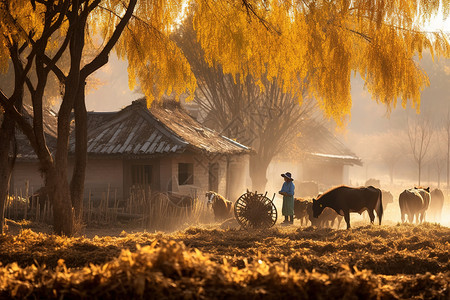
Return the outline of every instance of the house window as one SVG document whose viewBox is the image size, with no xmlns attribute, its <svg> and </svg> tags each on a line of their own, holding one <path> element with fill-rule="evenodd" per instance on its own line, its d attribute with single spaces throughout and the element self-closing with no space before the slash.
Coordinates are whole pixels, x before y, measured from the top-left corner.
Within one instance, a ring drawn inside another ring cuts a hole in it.
<svg viewBox="0 0 450 300">
<path fill-rule="evenodd" d="M 132 165 L 131 168 L 131 182 L 133 186 L 144 186 L 149 185 L 151 184 L 152 174 L 152 166 L 150 165 Z"/>
<path fill-rule="evenodd" d="M 178 166 L 178 179 L 179 185 L 192 185 L 194 182 L 193 163 L 179 163 Z"/>
</svg>

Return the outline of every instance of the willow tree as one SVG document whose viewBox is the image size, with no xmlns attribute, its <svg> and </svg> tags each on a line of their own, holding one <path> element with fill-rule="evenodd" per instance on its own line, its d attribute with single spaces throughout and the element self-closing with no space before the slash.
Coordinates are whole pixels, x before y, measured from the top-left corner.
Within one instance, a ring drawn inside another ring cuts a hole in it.
<svg viewBox="0 0 450 300">
<path fill-rule="evenodd" d="M 191 0 L 185 2 L 197 4 L 193 22 L 208 64 L 220 63 L 225 73 L 240 74 L 241 78 L 276 80 L 282 84 L 285 93 L 300 95 L 304 87 L 302 82 L 308 82 L 307 95 L 315 98 L 325 114 L 343 124 L 351 112 L 350 75 L 359 72 L 376 101 L 393 106 L 400 100 L 404 107 L 409 103 L 418 108 L 420 104 L 420 91 L 429 83 L 426 74 L 417 67 L 414 56 L 421 57 L 422 51 L 429 50 L 435 55 L 449 55 L 449 43 L 442 33 L 428 34 L 421 31 L 420 25 L 430 20 L 441 7 L 445 18 L 449 14 L 450 1 L 399 0 L 393 1 L 358 0 L 312 1 L 250 0 Z M 14 45 L 22 52 L 18 64 L 23 64 L 23 72 L 18 83 L 31 91 L 34 116 L 32 123 L 28 122 L 14 105 L 13 96 L 0 93 L 0 103 L 8 117 L 12 118 L 29 139 L 37 154 L 54 207 L 54 228 L 57 233 L 73 234 L 72 206 L 76 204 L 83 187 L 86 145 L 84 86 L 86 78 L 107 62 L 110 53 L 114 48 L 120 56 L 129 61 L 128 69 L 131 87 L 138 81 L 150 102 L 164 93 L 184 92 L 186 87 L 195 88 L 195 80 L 182 53 L 168 37 L 182 17 L 183 5 L 174 0 L 76 0 L 19 0 L 15 1 L 0 1 L 0 66 L 5 66 L 12 57 L 11 50 Z M 58 139 L 56 153 L 50 153 L 43 136 L 42 115 L 42 97 L 50 71 L 61 80 L 62 100 L 58 115 Z M 67 162 L 70 111 L 75 111 L 76 148 L 75 167 L 72 184 L 68 183 Z M 98 55 L 85 64 L 80 63 L 88 32 L 94 32 L 93 40 L 100 39 Z M 66 48 L 70 54 L 71 63 L 68 70 L 59 69 L 58 62 Z M 55 45 L 52 36 L 59 31 L 65 36 L 61 44 Z M 31 82 L 27 72 L 36 72 L 37 81 Z"/>
<path fill-rule="evenodd" d="M 304 126 L 317 111 L 312 99 L 306 99 L 302 105 L 298 105 L 298 95 L 294 95 L 284 92 L 283 88 L 275 78 L 269 81 L 266 77 L 256 81 L 249 75 L 242 79 L 240 75 L 224 74 L 221 65 L 216 63 L 211 66 L 205 61 L 204 54 L 196 38 L 196 33 L 192 26 L 192 14 L 183 23 L 176 36 L 176 40 L 187 58 L 198 84 L 195 95 L 194 100 L 206 115 L 203 121 L 207 126 L 252 148 L 255 153 L 249 157 L 249 174 L 251 178 L 253 190 L 261 191 L 265 190 L 267 182 L 267 170 L 270 163 L 275 156 L 291 144 Z"/>
<path fill-rule="evenodd" d="M 14 68 L 18 67 L 22 73 L 16 73 L 15 89 L 26 88 L 30 91 L 33 110 L 33 119 L 31 124 L 17 107 L 16 95 L 0 94 L 0 103 L 4 111 L 4 120 L 13 120 L 28 138 L 38 157 L 46 186 L 53 206 L 55 232 L 59 234 L 72 235 L 74 231 L 74 217 L 80 217 L 83 192 L 87 145 L 86 130 L 85 84 L 88 76 L 108 62 L 108 58 L 113 49 L 123 58 L 129 61 L 130 86 L 134 84 L 135 78 L 141 78 L 141 87 L 146 93 L 150 103 L 153 98 L 174 90 L 179 94 L 195 85 L 195 81 L 182 54 L 167 37 L 172 29 L 171 25 L 179 17 L 181 8 L 176 1 L 143 1 L 131 0 L 127 2 L 119 1 L 23 1 L 12 2 L 6 1 L 0 2 L 0 63 L 3 68 L 12 60 Z M 58 113 L 57 146 L 53 153 L 49 150 L 44 136 L 43 115 L 43 96 L 47 87 L 48 77 L 51 72 L 57 76 L 61 85 L 61 103 Z M 75 149 L 74 168 L 70 184 L 68 178 L 68 145 L 72 110 L 75 118 Z M 91 60 L 82 64 L 82 59 L 85 54 L 85 43 L 101 40 L 96 44 L 98 51 Z M 62 54 L 67 51 L 71 62 L 66 70 L 60 65 Z M 30 80 L 32 71 L 36 76 L 36 80 Z M 63 36 L 62 40 L 58 40 L 56 36 Z M 19 59 L 14 61 L 16 55 Z M 9 133 L 8 138 L 13 139 Z"/>
<path fill-rule="evenodd" d="M 238 73 L 258 78 L 262 75 L 269 78 L 277 78 L 287 90 L 297 91 L 301 90 L 303 82 L 307 82 L 308 96 L 314 96 L 327 116 L 333 117 L 342 126 L 351 112 L 350 81 L 352 74 L 360 74 L 374 99 L 380 103 L 395 106 L 399 100 L 404 107 L 409 103 L 413 106 L 419 108 L 421 90 L 428 85 L 427 76 L 418 66 L 413 58 L 417 55 L 420 59 L 423 51 L 428 50 L 434 55 L 448 55 L 450 49 L 446 34 L 438 32 L 434 33 L 424 32 L 421 26 L 431 19 L 439 8 L 439 1 L 243 1 L 212 1 L 198 1 L 198 12 L 194 18 L 194 23 L 208 62 L 212 65 L 214 61 L 220 62 L 225 72 L 233 74 Z M 440 1 L 445 18 L 448 14 L 450 7 L 450 1 Z M 252 13 L 257 17 L 249 18 Z"/>
</svg>

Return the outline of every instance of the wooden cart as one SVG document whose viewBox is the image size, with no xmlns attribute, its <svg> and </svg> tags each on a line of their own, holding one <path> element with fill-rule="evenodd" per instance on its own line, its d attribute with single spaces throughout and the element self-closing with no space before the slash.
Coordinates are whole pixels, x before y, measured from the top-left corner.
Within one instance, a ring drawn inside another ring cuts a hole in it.
<svg viewBox="0 0 450 300">
<path fill-rule="evenodd" d="M 236 218 L 238 222 L 243 228 L 248 229 L 259 229 L 270 228 L 276 223 L 277 219 L 277 211 L 272 199 L 266 198 L 267 192 L 263 195 L 256 192 L 252 192 L 247 190 L 247 192 L 240 196 L 235 203 L 234 208 L 234 213 Z"/>
</svg>

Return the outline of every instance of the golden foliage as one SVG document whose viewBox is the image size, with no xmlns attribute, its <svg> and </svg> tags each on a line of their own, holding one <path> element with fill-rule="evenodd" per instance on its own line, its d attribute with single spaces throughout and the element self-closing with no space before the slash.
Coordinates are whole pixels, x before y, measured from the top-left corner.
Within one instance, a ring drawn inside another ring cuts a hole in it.
<svg viewBox="0 0 450 300">
<path fill-rule="evenodd" d="M 129 86 L 132 90 L 136 84 L 136 80 L 139 80 L 140 87 L 147 97 L 149 106 L 154 99 L 160 99 L 163 94 L 171 95 L 173 91 L 178 95 L 188 91 L 192 96 L 196 86 L 196 82 L 189 65 L 182 52 L 170 38 L 174 26 L 182 11 L 182 5 L 176 0 L 165 1 L 157 0 L 150 1 L 139 1 L 132 18 L 126 28 L 115 48 L 119 57 L 128 61 Z M 118 22 L 117 16 L 123 8 L 123 1 L 110 1 L 97 9 L 97 13 L 92 17 L 91 26 L 97 32 L 102 34 L 103 39 L 107 39 L 113 32 L 114 28 L 113 24 Z"/>
<path fill-rule="evenodd" d="M 376 101 L 394 107 L 398 98 L 404 107 L 410 99 L 411 105 L 418 108 L 420 104 L 420 92 L 429 83 L 426 75 L 418 66 L 414 56 L 421 57 L 423 51 L 430 51 L 435 55 L 449 56 L 450 50 L 446 35 L 442 33 L 426 33 L 418 26 L 424 24 L 434 17 L 439 8 L 439 1 L 408 1 L 404 0 L 392 1 L 279 1 L 246 1 L 247 7 L 242 5 L 242 1 L 226 1 L 200 0 L 193 20 L 199 40 L 211 66 L 216 61 L 220 62 L 225 72 L 236 74 L 250 75 L 257 79 L 265 76 L 278 79 L 289 92 L 299 92 L 305 84 L 310 96 L 314 96 L 326 114 L 342 124 L 350 113 L 351 104 L 350 85 L 351 75 L 359 73 L 365 81 L 367 87 Z M 442 3 L 444 16 L 448 16 L 449 0 Z"/>
<path fill-rule="evenodd" d="M 301 96 L 305 86 L 309 96 L 315 97 L 326 114 L 342 125 L 350 113 L 351 104 L 350 85 L 351 75 L 360 74 L 375 100 L 393 108 L 399 100 L 404 107 L 409 103 L 418 109 L 420 105 L 420 92 L 429 84 L 426 74 L 419 68 L 416 60 L 421 58 L 423 51 L 430 51 L 433 56 L 450 56 L 450 47 L 446 33 L 428 33 L 423 31 L 423 25 L 436 16 L 440 7 L 444 18 L 450 14 L 450 1 L 406 0 L 380 1 L 371 0 L 299 1 L 265 0 L 192 0 L 185 3 L 194 14 L 193 20 L 200 44 L 210 65 L 221 64 L 225 73 L 234 74 L 236 81 L 250 75 L 257 81 L 265 77 L 278 80 L 287 92 Z M 191 96 L 197 85 L 186 58 L 170 37 L 177 25 L 183 18 L 185 6 L 177 0 L 151 0 L 138 2 L 132 18 L 114 49 L 120 57 L 128 60 L 129 84 L 132 89 L 138 81 L 150 102 L 164 94 L 189 92 Z M 9 57 L 8 48 L 12 41 L 23 41 L 27 39 L 27 33 L 33 30 L 35 39 L 40 36 L 44 22 L 42 18 L 45 7 L 37 2 L 35 11 L 29 1 L 0 1 L 0 69 L 4 72 Z M 117 0 L 104 0 L 89 16 L 88 30 L 103 41 L 111 37 L 128 3 Z M 67 32 L 68 22 L 63 22 L 61 32 Z"/>
</svg>

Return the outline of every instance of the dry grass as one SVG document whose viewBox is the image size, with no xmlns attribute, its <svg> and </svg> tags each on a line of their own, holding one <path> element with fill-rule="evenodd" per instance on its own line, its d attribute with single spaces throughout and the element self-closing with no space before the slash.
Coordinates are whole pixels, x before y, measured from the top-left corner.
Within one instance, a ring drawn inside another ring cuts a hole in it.
<svg viewBox="0 0 450 300">
<path fill-rule="evenodd" d="M 364 226 L 349 230 L 341 230 L 289 227 L 276 227 L 262 231 L 221 230 L 214 227 L 193 227 L 172 234 L 158 233 L 123 233 L 118 237 L 66 238 L 25 230 L 17 236 L 7 235 L 0 237 L 0 297 L 11 298 L 61 298 L 68 299 L 84 297 L 105 299 L 138 297 L 149 298 L 180 298 L 195 299 L 247 297 L 254 298 L 274 298 L 287 297 L 321 299 L 412 299 L 450 299 L 450 293 L 450 228 L 432 224 L 421 225 Z"/>
</svg>

